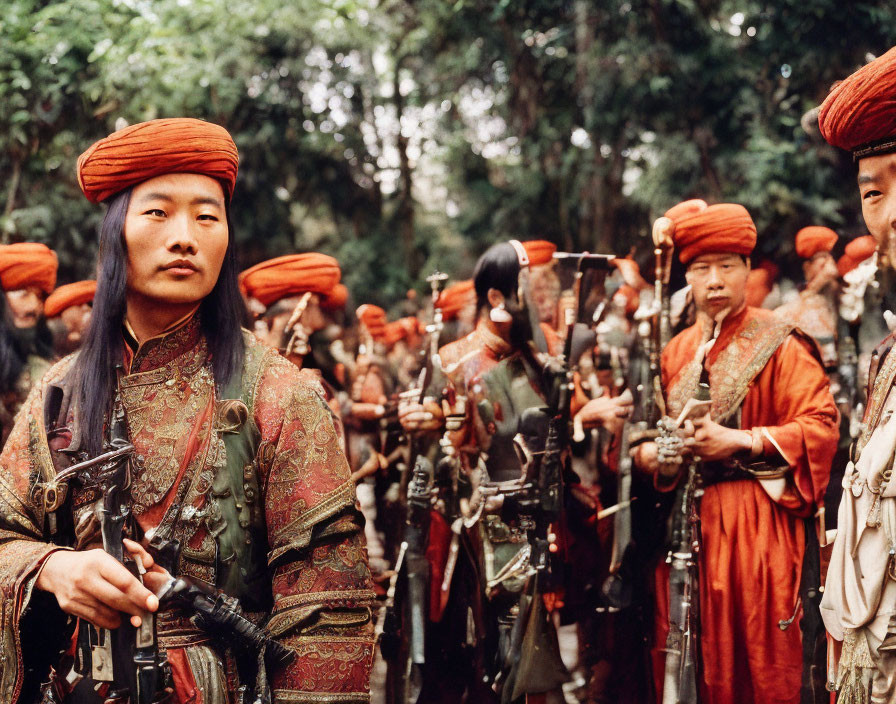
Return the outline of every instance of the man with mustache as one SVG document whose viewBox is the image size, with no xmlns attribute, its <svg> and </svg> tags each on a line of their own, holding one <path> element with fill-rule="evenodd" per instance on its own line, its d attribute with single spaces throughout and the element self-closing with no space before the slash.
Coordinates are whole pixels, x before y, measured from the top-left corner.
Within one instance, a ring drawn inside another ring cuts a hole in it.
<svg viewBox="0 0 896 704">
<path fill-rule="evenodd" d="M 12 428 L 15 416 L 31 389 L 49 368 L 54 357 L 52 336 L 44 318 L 44 302 L 56 284 L 57 254 L 41 243 L 20 243 L 0 247 L 0 285 L 3 291 L 0 315 L 0 448 L 2 448 Z"/>
<path fill-rule="evenodd" d="M 41 682 L 41 701 L 92 704 L 106 701 L 229 704 L 240 701 L 315 702 L 360 702 L 369 700 L 369 674 L 373 656 L 372 592 L 350 473 L 330 411 L 319 392 L 295 366 L 240 327 L 248 318 L 239 290 L 230 209 L 239 160 L 235 144 L 224 128 L 197 119 L 158 119 L 127 127 L 94 144 L 78 159 L 78 181 L 88 201 L 109 204 L 100 233 L 98 276 L 91 323 L 79 352 L 51 368 L 31 397 L 0 458 L 4 480 L 0 485 L 0 590 L 3 648 L 0 700 L 34 702 Z M 65 468 L 127 444 L 134 445 L 120 505 L 109 508 L 103 476 L 83 470 L 65 482 Z M 218 611 L 241 609 L 249 622 L 266 624 L 267 645 L 245 638 L 247 621 L 194 619 L 198 596 L 187 605 L 163 598 L 172 588 L 172 577 L 192 580 L 193 589 L 210 593 Z M 125 565 L 108 552 L 108 521 L 122 523 Z M 154 619 L 157 635 L 142 628 Z"/>
<path fill-rule="evenodd" d="M 838 646 L 832 659 L 836 664 L 831 685 L 840 691 L 838 702 L 868 701 L 887 702 L 896 700 L 896 543 L 896 485 L 891 479 L 896 442 L 894 377 L 896 373 L 895 335 L 889 334 L 871 355 L 866 409 L 860 435 L 853 444 L 842 485 L 843 491 L 838 514 L 837 531 L 821 607 L 826 628 Z M 832 145 L 851 152 L 857 167 L 857 179 L 864 221 L 876 243 L 884 296 L 890 295 L 896 248 L 896 109 L 892 100 L 896 82 L 896 47 L 891 49 L 834 86 L 818 112 L 821 135 Z M 852 255 L 854 267 L 861 255 Z"/>
<path fill-rule="evenodd" d="M 657 488 L 672 491 L 681 481 L 690 456 L 700 457 L 699 474 L 704 493 L 698 502 L 696 523 L 699 627 L 698 686 L 702 703 L 800 702 L 803 653 L 799 620 L 801 571 L 812 519 L 820 507 L 837 441 L 837 413 L 815 342 L 770 312 L 745 306 L 745 289 L 757 228 L 745 208 L 735 204 L 708 205 L 702 201 L 687 201 L 668 211 L 663 226 L 669 227 L 698 311 L 697 322 L 672 339 L 662 353 L 661 368 L 667 416 L 677 420 L 701 382 L 708 383 L 712 403 L 683 424 L 684 458 L 659 455 L 657 442 L 645 442 L 635 449 L 636 464 L 653 475 Z M 658 693 L 661 689 L 668 616 L 668 569 L 664 563 L 658 571 L 655 664 Z"/>
</svg>

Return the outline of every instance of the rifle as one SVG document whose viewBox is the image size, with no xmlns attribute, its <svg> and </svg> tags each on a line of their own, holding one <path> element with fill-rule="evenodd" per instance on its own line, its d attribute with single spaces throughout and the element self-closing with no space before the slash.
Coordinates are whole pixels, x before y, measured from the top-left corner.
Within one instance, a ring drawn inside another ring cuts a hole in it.
<svg viewBox="0 0 896 704">
<path fill-rule="evenodd" d="M 633 401 L 633 413 L 626 421 L 622 429 L 617 472 L 617 505 L 621 507 L 614 517 L 614 540 L 608 576 L 602 587 L 602 593 L 611 609 L 623 609 L 631 604 L 632 586 L 626 583 L 624 566 L 633 551 L 631 500 L 632 470 L 633 463 L 630 451 L 634 446 L 655 436 L 655 428 L 660 414 L 656 401 L 660 378 L 660 354 L 671 337 L 670 302 L 668 291 L 673 247 L 671 237 L 672 222 L 667 218 L 660 218 L 654 223 L 652 235 L 655 247 L 655 279 L 653 300 L 648 304 L 642 304 L 635 313 L 638 339 L 631 349 L 627 385 Z"/>
<path fill-rule="evenodd" d="M 170 677 L 166 655 L 158 649 L 155 614 L 145 612 L 141 617 L 141 627 L 135 628 L 126 620 L 118 629 L 100 629 L 82 620 L 74 666 L 68 681 L 72 687 L 89 673 L 94 682 L 108 684 L 107 701 L 131 701 L 135 704 L 150 704 L 161 701 L 167 696 L 166 684 Z M 116 391 L 110 421 L 109 439 L 104 454 L 72 466 L 57 475 L 51 489 L 56 496 L 55 504 L 68 493 L 63 481 L 75 480 L 84 485 L 95 489 L 103 499 L 97 511 L 104 550 L 132 572 L 136 571 L 140 582 L 145 571 L 140 563 L 125 562 L 123 541 L 125 525 L 130 518 L 130 458 L 136 450 L 127 438 L 127 428 L 120 392 Z"/>
<path fill-rule="evenodd" d="M 699 548 L 699 536 L 697 524 L 697 501 L 702 494 L 698 469 L 700 461 L 697 456 L 689 461 L 686 478 L 678 490 L 671 520 L 671 533 L 670 548 L 666 561 L 670 565 L 669 584 L 669 632 L 667 637 L 665 666 L 662 699 L 663 704 L 697 704 L 697 634 L 698 626 L 697 607 L 699 603 L 697 587 L 697 552 Z M 665 418 L 659 424 L 661 436 L 671 436 L 689 412 L 687 404 L 677 423 Z M 696 397 L 688 405 L 702 405 L 709 401 L 709 384 L 700 383 Z"/>
</svg>

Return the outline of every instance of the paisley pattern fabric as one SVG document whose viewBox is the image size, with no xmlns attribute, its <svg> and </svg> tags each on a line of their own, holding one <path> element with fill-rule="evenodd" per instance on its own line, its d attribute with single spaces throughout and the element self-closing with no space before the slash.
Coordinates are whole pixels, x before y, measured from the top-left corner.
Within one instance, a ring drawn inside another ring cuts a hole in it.
<svg viewBox="0 0 896 704">
<path fill-rule="evenodd" d="M 330 412 L 317 385 L 293 365 L 245 333 L 247 359 L 260 361 L 251 415 L 260 435 L 255 465 L 259 497 L 246 492 L 246 500 L 259 506 L 266 530 L 273 607 L 268 629 L 298 655 L 287 668 L 268 673 L 276 702 L 367 702 L 374 647 L 371 607 L 374 599 L 349 470 Z M 210 497 L 213 481 L 225 462 L 221 413 L 210 369 L 207 346 L 195 317 L 173 332 L 143 343 L 126 363 L 121 389 L 133 444 L 137 448 L 133 482 L 134 516 L 143 534 L 166 522 L 166 513 L 180 506 L 183 551 L 178 571 L 214 583 L 217 525 L 220 521 Z M 21 649 L 20 630 L 39 566 L 59 544 L 75 544 L 75 535 L 51 535 L 53 527 L 35 487 L 52 478 L 68 459 L 58 453 L 68 428 L 47 428 L 43 417 L 49 391 L 63 380 L 74 358 L 59 362 L 31 393 L 0 458 L 0 634 L 4 654 L 0 661 L 0 701 L 12 702 L 18 699 L 30 653 Z M 199 635 L 165 641 L 163 622 L 180 623 L 177 613 L 160 616 L 160 642 L 168 648 L 178 702 L 192 702 L 198 688 L 205 704 L 231 704 L 241 684 L 228 645 Z M 77 546 L 95 545 L 99 537 L 95 526 L 81 520 Z M 89 514 L 90 504 L 75 496 L 73 503 Z"/>
</svg>

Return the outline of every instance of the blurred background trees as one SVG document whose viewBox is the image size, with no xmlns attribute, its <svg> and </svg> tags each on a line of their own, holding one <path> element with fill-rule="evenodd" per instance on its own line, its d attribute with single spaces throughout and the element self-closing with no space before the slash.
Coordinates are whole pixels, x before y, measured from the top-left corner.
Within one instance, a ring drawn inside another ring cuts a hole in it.
<svg viewBox="0 0 896 704">
<path fill-rule="evenodd" d="M 79 194 L 74 171 L 77 155 L 96 139 L 123 125 L 162 116 L 195 116 L 223 124 L 234 134 L 242 159 L 234 207 L 243 265 L 290 251 L 320 250 L 341 259 L 345 280 L 358 302 L 394 303 L 436 267 L 466 277 L 481 250 L 501 238 L 546 238 L 566 248 L 619 252 L 647 251 L 651 219 L 685 197 L 742 202 L 758 222 L 761 253 L 787 263 L 796 229 L 809 223 L 826 224 L 847 235 L 863 234 L 850 158 L 823 145 L 806 113 L 821 102 L 832 83 L 896 43 L 896 7 L 887 0 L 842 2 L 832 0 L 289 0 L 6 0 L 0 23 L 0 171 L 3 175 L 0 226 L 3 241 L 44 240 L 60 253 L 60 281 L 91 276 L 100 211 Z"/>
</svg>

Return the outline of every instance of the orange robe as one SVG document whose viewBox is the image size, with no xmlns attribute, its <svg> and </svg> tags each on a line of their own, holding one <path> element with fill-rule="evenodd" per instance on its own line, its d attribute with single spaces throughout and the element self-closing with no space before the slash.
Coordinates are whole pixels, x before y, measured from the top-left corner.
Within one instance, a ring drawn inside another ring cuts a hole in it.
<svg viewBox="0 0 896 704">
<path fill-rule="evenodd" d="M 792 618 L 796 612 L 805 544 L 805 518 L 812 516 L 822 501 L 838 439 L 838 414 L 814 343 L 775 318 L 771 312 L 747 307 L 725 320 L 717 340 L 704 361 L 709 374 L 713 420 L 731 414 L 730 425 L 744 429 L 763 427 L 764 455 L 779 462 L 782 456 L 789 466 L 784 493 L 774 501 L 757 479 L 728 481 L 707 486 L 700 502 L 699 607 L 699 639 L 702 657 L 701 703 L 800 702 L 802 647 L 799 616 L 783 631 L 778 623 Z M 674 418 L 698 381 L 701 365 L 693 360 L 705 333 L 699 321 L 672 340 L 662 355 L 662 375 L 671 414 Z M 658 649 L 664 646 L 667 628 L 668 586 L 658 591 Z"/>
</svg>

